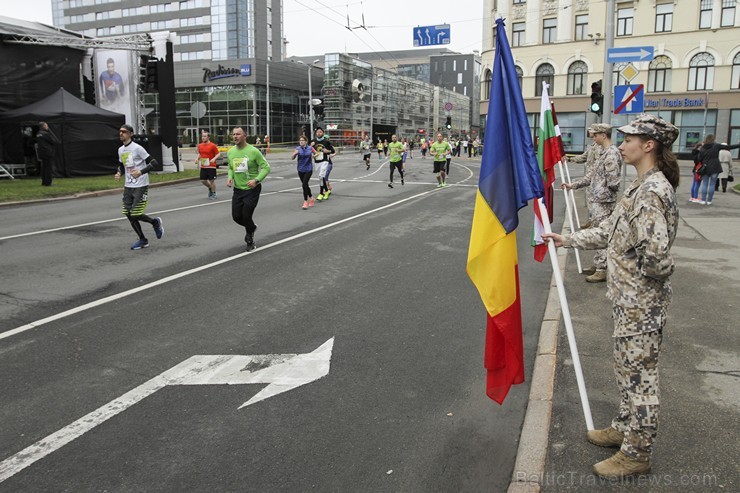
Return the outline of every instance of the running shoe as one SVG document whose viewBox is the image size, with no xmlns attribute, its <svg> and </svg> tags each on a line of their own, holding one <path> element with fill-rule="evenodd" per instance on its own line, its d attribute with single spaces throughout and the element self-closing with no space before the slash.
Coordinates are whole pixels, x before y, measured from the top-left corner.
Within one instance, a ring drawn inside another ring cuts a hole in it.
<svg viewBox="0 0 740 493">
<path fill-rule="evenodd" d="M 209 196 L 209 199 L 212 200 L 216 200 L 217 197 L 215 192 L 211 192 Z"/>
<path fill-rule="evenodd" d="M 144 248 L 148 248 L 149 244 L 148 240 L 146 239 L 141 239 L 137 241 L 131 246 L 131 250 L 139 250 Z"/>
<path fill-rule="evenodd" d="M 324 196 L 323 194 L 319 194 L 316 199 L 316 200 L 320 201 L 324 200 Z"/>
<path fill-rule="evenodd" d="M 304 201 L 302 205 L 302 209 L 306 210 L 308 207 L 308 201 Z"/>
<path fill-rule="evenodd" d="M 324 199 L 328 199 L 332 191 L 331 186 L 324 194 Z"/>
<path fill-rule="evenodd" d="M 370 169 L 370 165 L 368 162 L 366 165 L 366 170 L 369 170 Z"/>
<path fill-rule="evenodd" d="M 161 239 L 164 233 L 163 221 L 162 221 L 161 217 L 156 217 L 155 220 L 156 220 L 156 224 L 152 226 L 154 226 L 154 231 L 157 239 Z"/>
<path fill-rule="evenodd" d="M 389 188 L 393 188 L 393 183 L 391 182 L 387 184 L 389 185 L 388 186 Z"/>
<path fill-rule="evenodd" d="M 246 233 L 245 238 L 246 245 L 246 249 L 247 251 L 251 251 L 255 249 L 256 247 L 254 240 L 254 236 L 253 233 Z"/>
<path fill-rule="evenodd" d="M 402 176 L 401 180 L 401 184 L 404 185 L 405 181 L 404 183 L 404 179 Z"/>
<path fill-rule="evenodd" d="M 438 188 L 442 188 L 444 186 L 443 183 L 439 182 L 437 186 L 435 187 Z"/>
<path fill-rule="evenodd" d="M 312 196 L 309 200 L 308 205 L 309 207 L 313 207 L 315 203 L 315 200 Z"/>
</svg>

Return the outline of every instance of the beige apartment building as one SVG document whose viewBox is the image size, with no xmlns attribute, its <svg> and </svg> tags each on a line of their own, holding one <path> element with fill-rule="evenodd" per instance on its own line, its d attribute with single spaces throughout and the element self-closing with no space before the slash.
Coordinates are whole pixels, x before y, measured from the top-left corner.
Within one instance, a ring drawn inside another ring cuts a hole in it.
<svg viewBox="0 0 740 493">
<path fill-rule="evenodd" d="M 613 85 L 644 84 L 644 111 L 657 114 L 680 127 L 681 133 L 672 150 L 686 154 L 705 134 L 715 134 L 720 142 L 740 142 L 740 17 L 735 0 L 634 0 L 616 2 L 614 47 L 654 47 L 654 59 L 647 61 L 632 62 L 633 67 L 626 70 L 628 62 L 613 64 Z M 537 129 L 542 81 L 548 81 L 566 146 L 570 152 L 580 152 L 586 142 L 585 128 L 600 117 L 589 111 L 591 84 L 604 78 L 606 44 L 605 40 L 607 1 L 597 0 L 484 0 L 484 22 L 482 64 L 481 116 L 487 114 L 494 50 L 495 18 L 504 17 L 531 128 Z M 611 114 L 611 123 L 616 126 L 630 121 L 631 114 Z M 613 98 L 612 90 L 604 87 L 604 97 Z"/>
</svg>

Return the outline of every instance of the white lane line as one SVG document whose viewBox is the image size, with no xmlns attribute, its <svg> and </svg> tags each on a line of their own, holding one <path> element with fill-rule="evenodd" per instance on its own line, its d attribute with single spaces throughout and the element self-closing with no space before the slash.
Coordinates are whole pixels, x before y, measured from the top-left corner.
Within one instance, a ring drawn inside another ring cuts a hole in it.
<svg viewBox="0 0 740 493">
<path fill-rule="evenodd" d="M 360 218 L 378 212 L 433 193 L 444 189 L 434 189 L 419 193 L 392 203 L 333 222 L 271 243 L 252 251 L 239 254 L 219 260 L 209 264 L 178 273 L 141 286 L 94 301 L 7 331 L 0 333 L 0 340 L 4 339 L 87 310 L 109 303 L 196 273 L 272 248 Z"/>
<path fill-rule="evenodd" d="M 42 230 L 35 231 L 2 237 L 0 237 L 0 241 L 60 231 L 73 229 L 119 221 L 128 219 L 124 216 L 97 221 Z M 180 207 L 153 212 L 150 213 L 152 216 L 203 207 L 206 207 L 231 202 L 231 198 L 226 200 L 212 201 L 206 203 Z M 261 193 L 261 196 L 270 195 L 292 191 L 300 191 L 299 187 L 282 190 Z"/>
<path fill-rule="evenodd" d="M 124 216 L 120 217 L 54 228 L 35 231 L 0 237 L 0 241 L 13 239 L 61 231 L 126 220 Z M 231 199 L 224 200 L 212 201 L 207 203 L 192 205 L 152 212 L 151 215 L 156 215 L 193 209 L 203 207 L 207 207 L 230 202 Z M 336 179 L 330 180 L 336 182 L 380 183 L 387 183 L 383 180 L 364 180 L 360 179 L 375 173 L 358 178 L 352 179 Z M 260 196 L 264 196 L 303 190 L 299 187 L 277 190 L 278 191 L 263 192 Z M 294 180 L 299 180 L 295 177 L 271 177 L 271 179 Z M 414 185 L 430 185 L 433 183 L 413 182 Z"/>
</svg>

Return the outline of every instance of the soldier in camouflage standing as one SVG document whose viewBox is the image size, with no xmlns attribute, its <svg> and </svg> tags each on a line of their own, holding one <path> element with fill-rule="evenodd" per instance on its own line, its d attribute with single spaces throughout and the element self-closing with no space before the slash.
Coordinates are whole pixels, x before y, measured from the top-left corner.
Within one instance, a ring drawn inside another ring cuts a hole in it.
<svg viewBox="0 0 740 493">
<path fill-rule="evenodd" d="M 576 189 L 588 186 L 587 193 L 587 200 L 590 205 L 590 227 L 597 227 L 610 216 L 615 207 L 620 184 L 622 161 L 619 150 L 611 142 L 612 126 L 602 123 L 596 123 L 590 128 L 594 141 L 600 148 L 593 152 L 598 155 L 584 177 L 570 184 L 564 183 L 560 186 L 565 189 Z M 585 281 L 595 283 L 606 281 L 606 250 L 600 249 L 594 254 L 594 266 L 589 269 L 584 269 L 584 273 L 589 274 Z"/>
<path fill-rule="evenodd" d="M 579 231 L 565 237 L 551 233 L 542 235 L 548 240 L 552 239 L 556 246 L 583 248 L 606 248 L 609 267 L 607 296 L 613 303 L 614 335 L 614 368 L 621 399 L 618 414 L 607 429 L 587 431 L 587 441 L 600 446 L 621 448 L 615 455 L 593 466 L 594 472 L 602 477 L 613 479 L 649 473 L 651 466 L 651 455 L 657 432 L 659 406 L 658 363 L 663 331 L 672 294 L 669 278 L 675 268 L 670 251 L 678 228 L 678 209 L 675 192 L 679 182 L 679 170 L 676 158 L 670 149 L 679 132 L 675 126 L 653 115 L 643 115 L 617 130 L 625 134 L 625 139 L 619 149 L 625 161 L 636 168 L 638 176 L 627 189 L 612 215 L 598 227 Z"/>
<path fill-rule="evenodd" d="M 593 139 L 594 135 L 589 128 L 587 132 L 588 137 L 592 139 L 592 143 L 587 147 L 585 152 L 580 155 L 568 159 L 568 164 L 585 164 L 586 176 L 601 153 L 601 147 Z M 591 203 L 587 200 L 587 208 L 589 221 L 580 226 L 584 229 L 591 226 L 590 218 L 592 217 Z"/>
</svg>

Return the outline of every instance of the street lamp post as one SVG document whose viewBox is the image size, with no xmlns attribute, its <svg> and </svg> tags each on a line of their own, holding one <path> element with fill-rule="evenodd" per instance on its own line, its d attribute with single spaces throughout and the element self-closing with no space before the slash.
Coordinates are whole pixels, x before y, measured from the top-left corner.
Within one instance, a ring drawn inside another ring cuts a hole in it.
<svg viewBox="0 0 740 493">
<path fill-rule="evenodd" d="M 314 119 L 313 100 L 312 91 L 311 70 L 314 65 L 320 62 L 320 59 L 315 59 L 311 64 L 307 64 L 299 60 L 296 62 L 306 65 L 308 69 L 308 99 L 309 109 L 310 127 L 311 137 L 314 133 L 314 127 L 313 125 Z"/>
</svg>

